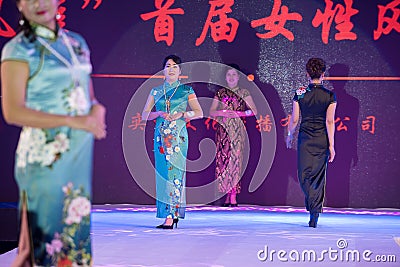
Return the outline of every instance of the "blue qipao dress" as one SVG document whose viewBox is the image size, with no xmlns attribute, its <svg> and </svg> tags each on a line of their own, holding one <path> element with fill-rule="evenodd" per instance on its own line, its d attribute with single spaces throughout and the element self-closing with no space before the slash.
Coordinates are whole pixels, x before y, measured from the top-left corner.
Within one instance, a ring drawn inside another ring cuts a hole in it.
<svg viewBox="0 0 400 267">
<path fill-rule="evenodd" d="M 19 188 L 20 200 L 20 205 L 26 205 L 28 213 L 28 221 L 31 240 L 33 248 L 31 259 L 35 265 L 44 266 L 90 266 L 92 261 L 90 232 L 91 222 L 91 188 L 92 166 L 93 135 L 85 131 L 64 127 L 43 129 L 23 126 L 16 151 L 15 166 L 15 177 Z M 37 38 L 31 42 L 21 31 L 3 47 L 1 61 L 15 61 L 26 62 L 29 67 L 29 77 L 26 89 L 26 107 L 39 111 L 54 114 L 75 116 L 88 114 L 91 108 L 89 95 L 90 75 L 92 69 L 89 50 L 85 40 L 79 35 L 70 31 L 59 29 L 57 34 L 44 27 L 39 26 L 34 28 Z M 79 63 L 70 68 L 38 41 L 39 37 L 71 64 L 72 54 L 65 44 L 67 39 Z M 70 72 L 75 72 L 74 80 Z"/>
<path fill-rule="evenodd" d="M 155 169 L 156 175 L 156 194 L 157 218 L 184 218 L 186 201 L 185 196 L 186 164 L 188 145 L 188 135 L 186 126 L 186 122 L 183 118 L 173 121 L 167 121 L 161 117 L 157 117 L 154 136 Z M 162 85 L 152 89 L 150 94 L 154 97 L 156 111 L 167 111 L 167 107 L 166 103 L 170 101 L 170 113 L 172 114 L 186 111 L 188 103 L 188 99 L 190 95 L 195 94 L 191 86 L 185 85 L 181 85 L 178 81 L 170 85 L 167 81 Z"/>
</svg>

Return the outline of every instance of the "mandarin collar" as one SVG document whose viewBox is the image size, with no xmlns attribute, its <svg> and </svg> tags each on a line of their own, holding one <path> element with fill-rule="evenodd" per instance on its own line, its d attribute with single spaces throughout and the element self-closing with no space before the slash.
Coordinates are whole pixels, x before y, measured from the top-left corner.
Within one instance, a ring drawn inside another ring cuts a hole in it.
<svg viewBox="0 0 400 267">
<path fill-rule="evenodd" d="M 308 87 L 312 88 L 315 87 L 322 87 L 323 86 L 322 83 L 310 83 Z"/>
<path fill-rule="evenodd" d="M 178 79 L 177 81 L 171 84 L 169 84 L 166 80 L 164 84 L 165 84 L 165 87 L 169 89 L 169 88 L 173 88 L 177 87 L 180 83 L 180 82 Z"/>
<path fill-rule="evenodd" d="M 60 29 L 57 23 L 56 26 L 56 30 L 54 31 L 44 26 L 38 24 L 34 24 L 32 23 L 31 25 L 34 32 L 35 32 L 36 36 L 52 41 L 55 41 L 57 38 L 60 32 Z"/>
</svg>

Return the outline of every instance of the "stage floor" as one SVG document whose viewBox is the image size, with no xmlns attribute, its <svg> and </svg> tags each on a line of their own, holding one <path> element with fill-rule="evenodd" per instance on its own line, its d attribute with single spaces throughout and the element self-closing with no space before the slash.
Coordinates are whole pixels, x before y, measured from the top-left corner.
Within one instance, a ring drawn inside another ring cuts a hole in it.
<svg viewBox="0 0 400 267">
<path fill-rule="evenodd" d="M 308 228 L 308 215 L 304 209 L 289 207 L 275 207 L 245 206 L 230 208 L 207 206 L 187 208 L 186 218 L 179 221 L 177 229 L 171 230 L 157 229 L 153 227 L 163 222 L 155 217 L 155 208 L 151 206 L 107 205 L 93 207 L 92 223 L 94 266 L 152 266 L 197 267 L 244 266 L 359 266 L 384 267 L 400 266 L 400 231 L 400 210 L 382 210 L 326 209 L 320 217 L 318 228 Z M 0 266 L 9 266 L 16 253 L 15 249 L 0 256 Z"/>
</svg>

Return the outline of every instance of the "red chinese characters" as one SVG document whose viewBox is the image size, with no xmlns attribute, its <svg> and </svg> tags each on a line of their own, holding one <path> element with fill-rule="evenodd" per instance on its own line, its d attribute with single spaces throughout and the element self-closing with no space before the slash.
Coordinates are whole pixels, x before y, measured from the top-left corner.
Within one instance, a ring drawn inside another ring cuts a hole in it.
<svg viewBox="0 0 400 267">
<path fill-rule="evenodd" d="M 204 122 L 205 126 L 206 124 L 206 129 L 209 130 L 210 128 L 210 123 L 211 121 L 211 126 L 214 131 L 215 129 L 216 131 L 217 127 L 218 122 L 217 121 L 210 118 L 207 118 Z"/>
<path fill-rule="evenodd" d="M 237 20 L 232 18 L 228 18 L 227 14 L 232 12 L 231 6 L 234 4 L 234 0 L 209 0 L 210 8 L 207 19 L 200 36 L 196 41 L 195 44 L 197 46 L 201 45 L 204 41 L 207 33 L 210 28 L 211 32 L 211 36 L 215 43 L 224 39 L 229 42 L 233 41 L 236 35 L 239 24 Z"/>
<path fill-rule="evenodd" d="M 400 24 L 399 22 L 400 10 L 398 7 L 400 4 L 400 0 L 395 0 L 386 5 L 387 6 L 378 5 L 379 12 L 378 15 L 378 27 L 374 32 L 373 36 L 374 40 L 376 40 L 380 38 L 382 34 L 382 33 L 386 35 L 390 33 L 393 29 L 397 31 L 398 32 L 400 32 Z M 392 16 L 390 17 L 385 17 L 388 12 L 392 14 Z"/>
<path fill-rule="evenodd" d="M 375 127 L 376 117 L 374 116 L 368 116 L 365 118 L 367 119 L 362 121 L 362 129 L 363 131 L 367 131 L 374 135 L 375 131 Z"/>
<path fill-rule="evenodd" d="M 312 26 L 317 27 L 322 24 L 322 30 L 321 35 L 323 43 L 327 44 L 332 23 L 335 21 L 336 25 L 335 29 L 336 28 L 339 32 L 335 34 L 335 40 L 357 40 L 357 35 L 351 31 L 354 25 L 351 21 L 351 17 L 359 12 L 357 9 L 352 8 L 353 0 L 344 0 L 345 6 L 338 4 L 333 8 L 333 4 L 332 0 L 325 0 L 326 7 L 324 12 L 318 9 L 314 18 L 312 21 Z"/>
<path fill-rule="evenodd" d="M 67 0 L 59 0 L 59 7 L 57 13 L 57 21 L 60 27 L 63 28 L 64 28 L 66 24 L 65 21 L 66 15 L 65 17 L 66 7 L 62 6 L 66 1 Z"/>
<path fill-rule="evenodd" d="M 290 121 L 291 116 L 290 114 L 285 118 L 281 119 L 280 122 L 281 126 L 286 127 L 288 126 Z"/>
<path fill-rule="evenodd" d="M 102 0 L 93 0 L 95 1 L 95 5 L 93 7 L 94 10 L 98 8 L 102 3 Z M 89 4 L 92 0 L 84 0 L 84 4 L 82 5 L 81 9 L 85 9 Z"/>
<path fill-rule="evenodd" d="M 155 0 L 155 7 L 159 10 L 139 15 L 144 22 L 157 16 L 154 29 L 154 37 L 157 42 L 164 41 L 169 47 L 173 43 L 174 37 L 174 21 L 170 14 L 177 14 L 181 15 L 184 14 L 184 10 L 182 8 L 168 9 L 173 5 L 175 0 Z"/>
<path fill-rule="evenodd" d="M 16 33 L 15 32 L 7 22 L 1 17 L 0 18 L 0 36 L 5 37 L 11 37 L 15 36 Z M 0 12 L 1 10 L 3 0 L 0 0 Z"/>
<path fill-rule="evenodd" d="M 287 21 L 289 20 L 302 21 L 302 16 L 298 13 L 289 13 L 289 9 L 285 5 L 281 7 L 281 0 L 275 0 L 272 11 L 270 16 L 256 20 L 251 21 L 251 26 L 254 28 L 261 26 L 264 26 L 264 29 L 270 32 L 262 33 L 255 33 L 259 38 L 266 39 L 272 38 L 280 34 L 281 34 L 291 41 L 293 41 L 294 37 L 293 33 L 284 27 Z"/>
<path fill-rule="evenodd" d="M 193 129 L 191 130 L 196 131 L 197 129 L 195 126 L 191 125 L 191 123 L 189 119 L 188 121 L 187 119 L 186 124 L 187 129 Z"/>
<path fill-rule="evenodd" d="M 131 124 L 127 127 L 134 131 L 135 129 L 136 131 L 139 127 L 140 130 L 144 130 L 146 123 L 142 121 L 142 119 L 141 114 L 137 113 L 134 117 L 133 115 L 131 119 Z"/>
<path fill-rule="evenodd" d="M 261 132 L 261 131 L 266 132 L 270 132 L 272 129 L 273 124 L 269 114 L 265 116 L 260 115 L 260 119 L 256 120 L 257 124 L 256 128 Z"/>
<path fill-rule="evenodd" d="M 348 129 L 348 128 L 344 123 L 344 121 L 350 121 L 350 117 L 346 116 L 343 120 L 339 117 L 338 116 L 335 120 L 335 124 L 339 122 L 339 124 L 336 129 L 338 132 L 341 131 L 347 131 Z"/>
</svg>

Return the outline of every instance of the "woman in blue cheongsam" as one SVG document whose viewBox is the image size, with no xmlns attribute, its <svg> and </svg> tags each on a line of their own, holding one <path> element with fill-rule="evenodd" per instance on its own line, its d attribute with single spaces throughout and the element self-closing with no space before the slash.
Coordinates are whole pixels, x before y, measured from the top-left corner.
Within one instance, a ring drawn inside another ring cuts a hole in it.
<svg viewBox="0 0 400 267">
<path fill-rule="evenodd" d="M 188 147 L 188 137 L 186 125 L 186 120 L 201 118 L 203 114 L 201 107 L 192 88 L 187 85 L 181 84 L 178 78 L 181 73 L 180 65 L 182 60 L 178 56 L 172 55 L 165 57 L 163 65 L 165 78 L 165 82 L 161 85 L 152 89 L 146 103 L 142 116 L 145 120 L 156 120 L 156 124 L 154 136 L 155 169 L 156 175 L 156 196 L 157 218 L 165 218 L 165 222 L 156 228 L 169 229 L 173 229 L 173 225 L 177 226 L 178 218 L 184 218 L 185 214 L 185 189 L 186 167 L 186 159 Z M 187 111 L 188 105 L 191 110 Z"/>
<path fill-rule="evenodd" d="M 79 34 L 59 28 L 55 19 L 59 0 L 31 1 L 17 0 L 17 6 L 21 14 L 22 30 L 3 47 L 1 59 L 1 81 L 3 114 L 7 123 L 22 127 L 16 152 L 15 167 L 15 176 L 19 188 L 20 198 L 21 223 L 18 255 L 12 266 L 36 265 L 41 266 L 92 266 L 90 228 L 92 157 L 93 137 L 100 139 L 106 137 L 105 108 L 95 100 L 90 77 L 91 67 L 89 50 L 85 41 Z"/>
</svg>

